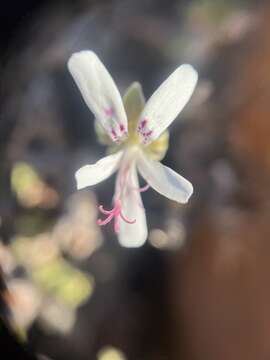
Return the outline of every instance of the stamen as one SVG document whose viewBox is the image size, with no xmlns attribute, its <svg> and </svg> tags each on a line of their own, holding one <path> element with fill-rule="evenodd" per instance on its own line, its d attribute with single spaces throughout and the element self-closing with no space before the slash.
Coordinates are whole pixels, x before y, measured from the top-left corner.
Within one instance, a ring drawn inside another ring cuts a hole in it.
<svg viewBox="0 0 270 360">
<path fill-rule="evenodd" d="M 106 215 L 107 215 L 111 214 L 111 211 L 107 210 L 104 209 L 102 205 L 100 205 L 99 208 L 100 212 Z"/>
<path fill-rule="evenodd" d="M 147 183 L 146 185 L 140 188 L 139 186 L 139 188 L 135 187 L 132 187 L 132 190 L 137 191 L 141 193 L 147 191 L 150 187 L 149 183 L 148 185 Z"/>
<path fill-rule="evenodd" d="M 103 226 L 107 224 L 113 219 L 114 215 L 115 214 L 110 214 L 106 219 L 102 220 L 103 219 L 98 219 L 97 222 L 98 225 Z"/>
<path fill-rule="evenodd" d="M 136 218 L 135 220 L 130 220 L 123 215 L 122 210 L 121 201 L 117 200 L 113 209 L 109 210 L 105 210 L 101 204 L 99 207 L 99 209 L 103 214 L 108 215 L 106 219 L 102 220 L 103 219 L 97 219 L 97 224 L 101 226 L 106 225 L 114 219 L 114 230 L 117 234 L 118 233 L 120 229 L 120 221 L 119 223 L 120 218 L 124 221 L 129 224 L 133 224 L 136 222 Z"/>
<path fill-rule="evenodd" d="M 136 219 L 132 220 L 127 219 L 122 213 L 121 211 L 120 216 L 126 223 L 130 224 L 134 224 L 136 221 Z"/>
<path fill-rule="evenodd" d="M 149 183 L 148 185 L 147 183 L 146 185 L 138 189 L 139 192 L 141 193 L 147 191 L 150 187 Z"/>
</svg>

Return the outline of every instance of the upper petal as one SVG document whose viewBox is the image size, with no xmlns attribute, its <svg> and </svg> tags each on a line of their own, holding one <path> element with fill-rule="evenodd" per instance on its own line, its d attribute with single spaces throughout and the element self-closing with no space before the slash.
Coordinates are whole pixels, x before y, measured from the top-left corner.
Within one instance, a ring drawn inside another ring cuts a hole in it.
<svg viewBox="0 0 270 360">
<path fill-rule="evenodd" d="M 187 180 L 168 167 L 164 165 L 157 161 L 151 160 L 147 158 L 143 155 L 141 155 L 138 162 L 138 168 L 141 174 L 151 187 L 161 194 L 170 199 L 176 201 L 180 203 L 186 203 L 192 194 L 193 192 L 193 187 L 191 183 Z"/>
<path fill-rule="evenodd" d="M 86 103 L 95 116 L 100 122 L 111 138 L 115 141 L 119 141 L 126 136 L 128 130 L 127 127 L 127 119 L 126 115 L 120 94 L 114 81 L 105 67 L 94 52 L 90 51 L 80 51 L 71 56 L 68 62 L 68 68 L 81 92 L 82 95 Z"/>
<path fill-rule="evenodd" d="M 147 144 L 158 138 L 161 133 L 167 128 L 185 106 L 192 94 L 197 83 L 198 75 L 195 69 L 191 65 L 185 64 L 177 68 L 160 86 L 154 93 L 147 102 L 145 107 L 140 117 L 138 125 L 138 131 L 141 137 L 143 143 Z"/>
<path fill-rule="evenodd" d="M 90 186 L 94 185 L 106 179 L 116 171 L 118 167 L 122 156 L 124 151 L 120 151 L 112 155 L 107 156 L 101 159 L 94 164 L 90 165 L 86 165 L 82 167 L 77 171 L 76 170 L 75 176 L 77 184 L 77 189 L 81 189 Z"/>
<path fill-rule="evenodd" d="M 136 222 L 133 224 L 129 224 L 124 221 L 120 221 L 119 242 L 122 246 L 129 247 L 139 247 L 143 245 L 147 238 L 148 234 L 145 212 L 139 190 L 139 184 L 137 172 L 135 166 L 130 169 L 129 180 L 129 186 L 125 187 L 123 195 L 121 199 L 122 208 L 122 212 L 124 216 L 130 220 L 136 219 Z"/>
</svg>

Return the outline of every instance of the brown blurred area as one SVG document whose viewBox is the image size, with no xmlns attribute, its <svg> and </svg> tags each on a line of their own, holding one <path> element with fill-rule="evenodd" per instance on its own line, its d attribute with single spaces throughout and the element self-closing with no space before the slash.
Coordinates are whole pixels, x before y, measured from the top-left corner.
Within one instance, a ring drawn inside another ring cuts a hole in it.
<svg viewBox="0 0 270 360">
<path fill-rule="evenodd" d="M 268 282 L 270 271 L 270 46 L 270 6 L 269 2 L 208 0 L 200 1 L 137 1 L 93 2 L 80 0 L 75 6 L 72 2 L 49 5 L 33 16 L 35 20 L 24 34 L 18 35 L 20 45 L 18 53 L 11 44 L 8 57 L 4 57 L 0 134 L 1 163 L 0 185 L 1 235 L 0 262 L 11 297 L 1 291 L 13 315 L 5 317 L 22 343 L 27 343 L 33 352 L 45 354 L 53 359 L 144 360 L 235 360 L 270 360 L 270 289 Z M 91 115 L 78 94 L 66 69 L 66 61 L 72 52 L 90 47 L 101 56 L 122 91 L 134 80 L 141 81 L 147 97 L 178 63 L 191 62 L 200 74 L 198 87 L 181 120 L 175 122 L 170 135 L 171 146 L 163 162 L 193 181 L 195 192 L 188 206 L 180 206 L 164 199 L 151 191 L 144 198 L 150 232 L 147 244 L 137 249 L 121 248 L 108 229 L 103 232 L 95 226 L 97 198 L 108 204 L 113 187 L 113 181 L 79 193 L 75 192 L 74 172 L 81 164 L 99 159 L 105 150 L 96 142 Z"/>
<path fill-rule="evenodd" d="M 218 194 L 210 201 L 206 196 L 197 211 L 198 215 L 193 225 L 185 249 L 177 255 L 172 264 L 171 298 L 170 302 L 172 311 L 174 345 L 179 354 L 179 358 L 191 359 L 270 359 L 270 292 L 269 283 L 270 263 L 269 259 L 270 219 L 270 137 L 270 76 L 269 67 L 270 59 L 269 24 L 270 6 L 266 4 L 259 10 L 259 20 L 248 36 L 235 46 L 220 46 L 220 52 L 224 66 L 224 81 L 215 105 L 220 110 L 222 118 L 226 120 L 226 128 L 218 134 L 216 140 L 224 144 L 224 150 L 236 177 L 237 186 L 229 196 L 223 199 L 218 182 L 211 185 Z M 205 172 L 215 172 L 215 160 Z M 226 105 L 221 104 L 220 98 L 226 100 Z M 227 179 L 216 179 L 222 182 Z"/>
</svg>

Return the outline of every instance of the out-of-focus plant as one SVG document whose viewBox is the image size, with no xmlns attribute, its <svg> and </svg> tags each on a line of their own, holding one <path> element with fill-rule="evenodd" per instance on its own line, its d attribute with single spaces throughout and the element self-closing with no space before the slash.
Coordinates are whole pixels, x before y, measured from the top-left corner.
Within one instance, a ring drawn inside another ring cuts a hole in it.
<svg viewBox="0 0 270 360">
<path fill-rule="evenodd" d="M 39 207 L 44 208 L 52 208 L 56 207 L 59 202 L 59 197 L 56 191 L 45 183 L 34 169 L 28 163 L 20 162 L 15 164 L 12 170 L 11 175 L 11 183 L 12 189 L 16 195 L 18 202 L 23 206 L 27 208 Z"/>
<path fill-rule="evenodd" d="M 25 336 L 28 328 L 37 320 L 40 325 L 48 331 L 55 331 L 66 332 L 70 330 L 76 320 L 76 310 L 90 298 L 94 290 L 95 284 L 94 277 L 90 274 L 80 270 L 72 263 L 72 259 L 83 260 L 90 256 L 102 243 L 102 236 L 96 224 L 95 196 L 88 192 L 73 195 L 68 199 L 64 213 L 58 218 L 53 226 L 46 221 L 46 212 L 50 209 L 59 206 L 60 197 L 56 190 L 49 186 L 29 163 L 19 162 L 14 165 L 11 172 L 11 186 L 22 209 L 15 224 L 17 232 L 11 240 L 9 245 L 0 244 L 0 265 L 6 277 L 7 287 L 4 297 L 10 309 L 10 322 L 21 336 Z M 37 226 L 35 210 L 44 211 L 44 215 L 39 215 L 43 223 L 42 227 Z M 32 224 L 36 224 L 30 232 L 27 226 Z M 31 207 L 32 212 L 25 216 Z"/>
<path fill-rule="evenodd" d="M 126 360 L 126 358 L 123 352 L 113 347 L 109 346 L 103 348 L 98 352 L 97 356 L 97 360 Z"/>
</svg>

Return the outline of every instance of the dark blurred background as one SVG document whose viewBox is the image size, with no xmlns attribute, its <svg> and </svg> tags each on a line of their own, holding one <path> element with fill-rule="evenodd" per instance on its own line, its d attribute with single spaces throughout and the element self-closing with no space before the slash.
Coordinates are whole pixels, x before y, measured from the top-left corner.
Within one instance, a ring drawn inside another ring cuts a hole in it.
<svg viewBox="0 0 270 360">
<path fill-rule="evenodd" d="M 1 5 L 0 40 L 0 224 L 1 308 L 1 352 L 5 359 L 44 356 L 54 359 L 141 360 L 234 360 L 268 360 L 270 356 L 270 290 L 269 285 L 270 257 L 270 101 L 270 5 L 268 1 L 240 0 L 199 0 L 45 1 L 14 1 Z M 141 81 L 147 99 L 175 67 L 184 62 L 190 63 L 199 71 L 199 83 L 191 101 L 171 129 L 169 150 L 163 162 L 193 182 L 195 191 L 189 204 L 182 207 L 150 191 L 143 195 L 149 227 L 149 239 L 145 245 L 135 249 L 121 247 L 108 228 L 101 231 L 96 225 L 96 201 L 109 205 L 113 189 L 113 179 L 80 193 L 75 190 L 74 172 L 83 164 L 97 161 L 105 152 L 95 137 L 93 117 L 85 105 L 66 68 L 66 62 L 72 53 L 82 49 L 92 49 L 100 56 L 112 74 L 122 93 L 133 80 Z"/>
</svg>

